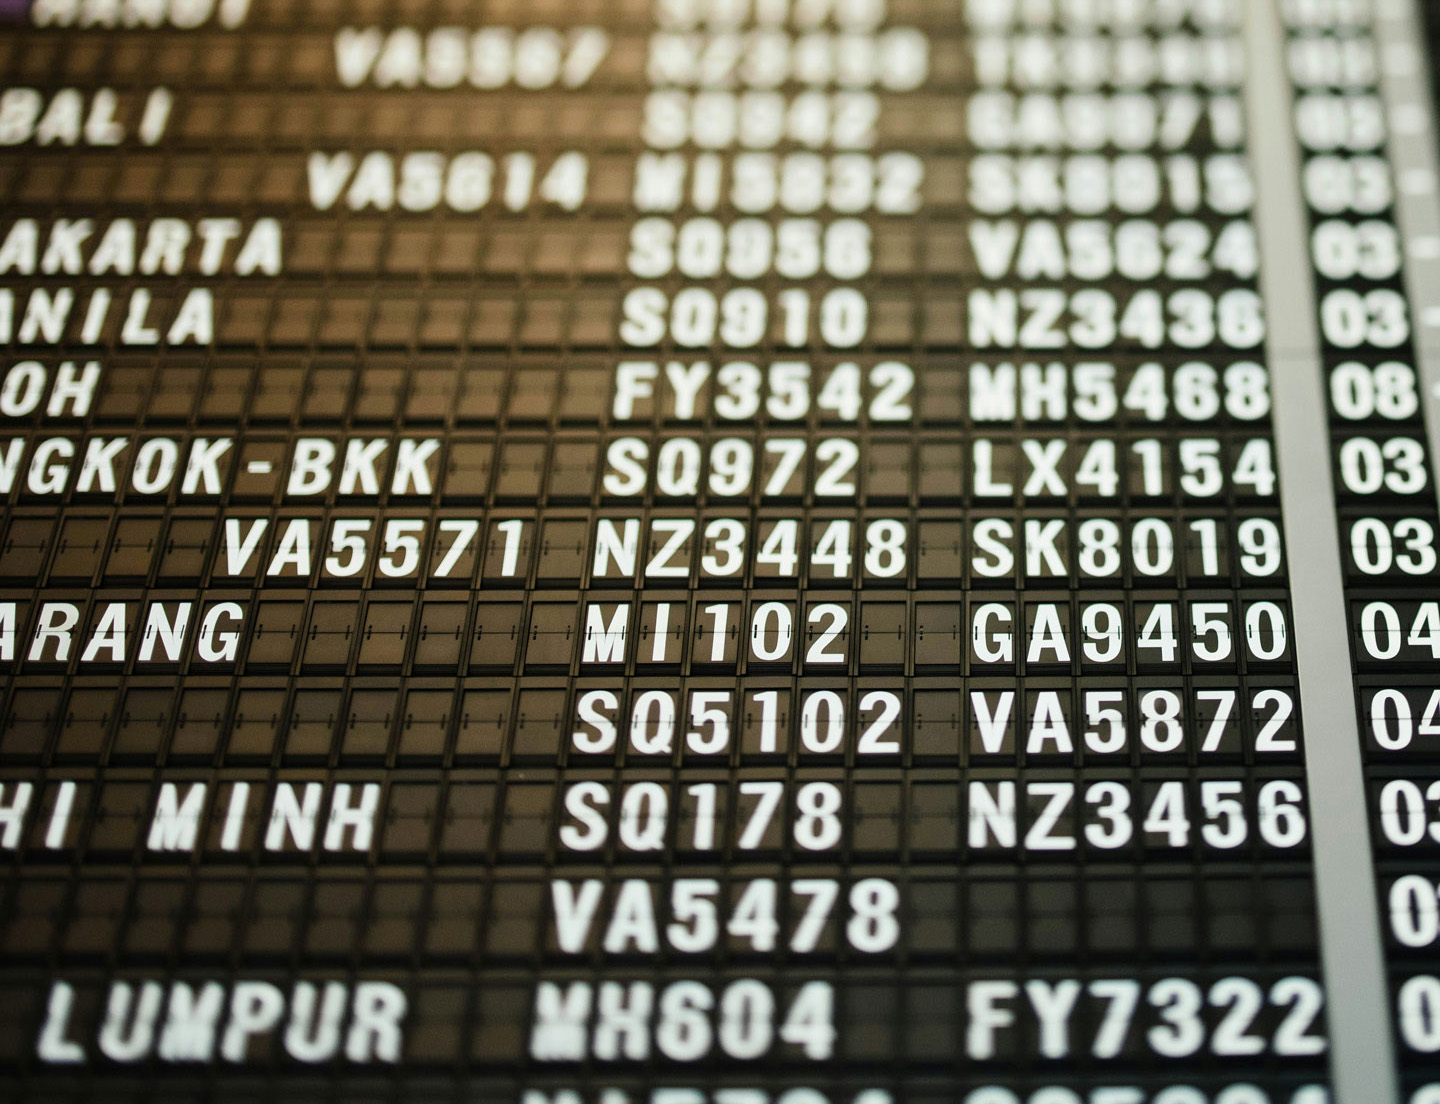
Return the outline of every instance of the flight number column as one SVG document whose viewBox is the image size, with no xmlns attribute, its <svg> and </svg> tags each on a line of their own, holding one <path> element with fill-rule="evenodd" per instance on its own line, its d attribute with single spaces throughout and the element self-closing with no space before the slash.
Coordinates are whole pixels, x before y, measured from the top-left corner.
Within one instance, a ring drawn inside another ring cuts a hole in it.
<svg viewBox="0 0 1440 1104">
<path fill-rule="evenodd" d="M 841 977 L 860 967 L 891 986 L 905 908 L 893 847 L 866 847 L 852 827 L 869 799 L 900 812 L 905 624 L 891 626 L 890 678 L 857 678 L 858 585 L 888 587 L 904 609 L 911 543 L 906 460 L 898 461 L 900 491 L 866 497 L 872 428 L 905 451 L 914 412 L 914 372 L 907 360 L 873 353 L 864 281 L 871 273 L 877 221 L 915 213 L 923 170 L 913 154 L 878 151 L 882 96 L 908 92 L 927 80 L 928 40 L 914 28 L 887 25 L 883 0 L 825 2 L 664 0 L 646 48 L 647 80 L 629 238 L 606 438 L 574 654 L 571 730 L 561 782 L 549 913 L 558 971 L 537 985 L 529 1055 L 539 1067 L 579 1062 L 654 1063 L 655 1076 L 684 1085 L 700 1061 L 744 1079 L 764 1060 L 766 1089 L 827 1090 L 846 1100 L 888 1100 L 885 1091 L 836 1077 L 833 1062 L 856 1058 Z"/>
<path fill-rule="evenodd" d="M 968 537 L 966 693 L 971 736 L 966 773 L 968 865 L 1007 857 L 1027 863 L 1008 875 L 1037 903 L 1082 880 L 1081 936 L 1066 947 L 1039 925 L 1021 950 L 1029 960 L 969 984 L 968 1056 L 1058 1070 L 1057 1059 L 1123 1070 L 1136 1061 L 1164 1062 L 1168 1082 L 1217 1093 L 1238 1067 L 1267 1099 L 1321 1099 L 1327 1049 L 1316 960 L 1302 734 L 1273 444 L 1265 316 L 1255 287 L 1258 259 L 1242 93 L 1241 4 L 1039 4 L 969 3 L 976 89 L 967 106 L 970 289 L 964 291 Z M 1076 1031 L 1020 1038 L 1016 1025 L 1043 1021 L 1039 992 L 1061 992 L 1099 1019 L 1122 991 L 1136 1000 L 1115 1039 Z M 1102 894 L 1129 897 L 1151 920 L 1150 934 L 1117 941 Z M 1245 910 L 1256 937 L 1239 944 L 1227 939 L 1227 894 L 1242 877 L 1252 887 Z M 1167 963 L 1164 918 L 1177 901 L 1188 902 L 1182 972 Z M 1244 1043 L 1223 1026 L 1252 1008 Z"/>
</svg>

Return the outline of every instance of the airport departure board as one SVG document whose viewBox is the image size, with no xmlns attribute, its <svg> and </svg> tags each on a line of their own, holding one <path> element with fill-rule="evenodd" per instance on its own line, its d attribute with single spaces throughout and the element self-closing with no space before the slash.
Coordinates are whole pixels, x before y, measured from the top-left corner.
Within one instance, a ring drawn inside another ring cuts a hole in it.
<svg viewBox="0 0 1440 1104">
<path fill-rule="evenodd" d="M 0 1101 L 59 1104 L 1440 1104 L 1440 165 L 1434 94 L 1440 6 L 1411 0 L 0 0 Z"/>
</svg>

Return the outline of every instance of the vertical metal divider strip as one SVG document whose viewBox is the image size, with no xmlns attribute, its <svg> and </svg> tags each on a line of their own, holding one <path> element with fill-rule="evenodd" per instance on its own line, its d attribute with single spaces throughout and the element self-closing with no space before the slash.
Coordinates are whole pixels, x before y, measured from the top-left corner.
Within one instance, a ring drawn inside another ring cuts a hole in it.
<svg viewBox="0 0 1440 1104">
<path fill-rule="evenodd" d="M 1388 152 L 1395 183 L 1395 217 L 1401 237 L 1406 297 L 1411 307 L 1412 337 L 1422 392 L 1422 409 L 1430 453 L 1432 482 L 1440 494 L 1436 465 L 1440 463 L 1440 192 L 1436 172 L 1440 169 L 1425 31 L 1416 0 L 1382 0 L 1376 6 L 1373 30 L 1379 65 L 1379 87 L 1387 116 Z"/>
<path fill-rule="evenodd" d="M 1336 1104 L 1398 1104 L 1398 1084 L 1357 720 L 1322 365 L 1297 146 L 1292 124 L 1293 99 L 1287 78 L 1278 0 L 1244 0 L 1249 155 L 1257 186 L 1255 217 L 1261 262 L 1259 282 L 1267 319 L 1267 354 L 1273 393 L 1273 425 L 1290 581 L 1296 658 L 1299 677 L 1322 971 L 1326 992 L 1333 1088 Z"/>
</svg>

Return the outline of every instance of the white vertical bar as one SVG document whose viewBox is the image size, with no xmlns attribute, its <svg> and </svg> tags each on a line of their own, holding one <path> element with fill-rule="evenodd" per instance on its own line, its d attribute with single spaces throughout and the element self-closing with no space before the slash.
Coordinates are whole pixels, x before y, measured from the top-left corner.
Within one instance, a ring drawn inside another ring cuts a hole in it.
<svg viewBox="0 0 1440 1104">
<path fill-rule="evenodd" d="M 1244 0 L 1247 58 L 1246 95 L 1251 164 L 1257 183 L 1256 223 L 1261 255 L 1260 289 L 1266 309 L 1280 493 L 1288 555 L 1305 750 L 1322 969 L 1326 990 L 1333 1087 L 1337 1104 L 1398 1104 L 1398 1088 L 1356 710 L 1322 365 L 1296 139 L 1279 14 L 1272 0 Z"/>
</svg>

